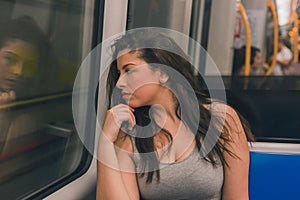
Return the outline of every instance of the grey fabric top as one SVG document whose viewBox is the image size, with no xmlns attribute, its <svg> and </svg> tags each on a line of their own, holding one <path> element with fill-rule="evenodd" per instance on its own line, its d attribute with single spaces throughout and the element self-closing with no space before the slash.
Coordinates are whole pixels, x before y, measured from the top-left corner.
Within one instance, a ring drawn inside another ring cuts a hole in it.
<svg viewBox="0 0 300 200">
<path fill-rule="evenodd" d="M 223 179 L 223 167 L 221 164 L 216 167 L 202 158 L 201 158 L 196 146 L 194 151 L 186 158 L 178 162 L 168 164 L 164 163 L 161 163 L 160 176 L 160 181 L 157 182 L 155 173 L 151 183 L 146 183 L 147 174 L 141 178 L 137 173 L 137 179 L 140 193 L 143 199 L 148 200 L 199 200 L 220 200 L 222 191 Z M 139 161 L 138 154 L 135 154 L 134 159 L 137 172 L 139 171 Z M 137 148 L 136 150 L 134 139 L 132 139 L 135 153 L 137 153 Z"/>
</svg>

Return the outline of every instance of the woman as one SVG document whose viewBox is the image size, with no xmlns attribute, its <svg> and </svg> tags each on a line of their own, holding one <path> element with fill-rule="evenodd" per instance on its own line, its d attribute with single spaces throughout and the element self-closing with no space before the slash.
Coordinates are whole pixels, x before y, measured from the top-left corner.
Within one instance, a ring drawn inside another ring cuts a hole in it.
<svg viewBox="0 0 300 200">
<path fill-rule="evenodd" d="M 12 144 L 16 138 L 19 138 L 29 134 L 35 133 L 40 127 L 44 118 L 41 117 L 37 119 L 32 113 L 30 113 L 16 109 L 6 108 L 7 104 L 16 100 L 27 99 L 33 96 L 39 96 L 43 93 L 49 92 L 48 90 L 50 83 L 48 83 L 49 77 L 52 77 L 50 70 L 52 70 L 51 59 L 49 48 L 49 41 L 34 19 L 28 16 L 20 16 L 20 17 L 3 22 L 0 26 L 0 144 L 1 142 L 0 148 L 2 155 L 4 155 L 12 150 Z"/>
<path fill-rule="evenodd" d="M 140 30 L 127 34 L 115 42 L 113 46 L 114 53 L 113 57 L 117 59 L 112 62 L 108 76 L 108 96 L 110 100 L 110 107 L 107 111 L 99 141 L 98 156 L 98 176 L 97 199 L 229 199 L 248 199 L 248 182 L 249 152 L 247 140 L 252 140 L 252 136 L 245 120 L 240 117 L 232 108 L 221 103 L 214 102 L 199 88 L 193 67 L 180 47 L 171 39 L 158 31 L 148 30 Z M 190 85 L 184 86 L 179 80 L 181 75 Z M 200 119 L 195 126 L 195 119 L 200 112 Z M 196 96 L 196 104 L 192 101 L 192 93 Z M 210 136 L 211 141 L 206 141 L 206 136 Z M 139 48 L 147 46 L 149 44 L 151 48 Z M 184 111 L 189 108 L 189 112 Z"/>
<path fill-rule="evenodd" d="M 276 58 L 276 64 L 273 71 L 273 75 L 277 75 L 281 76 L 284 75 L 288 75 L 284 72 L 287 72 L 291 64 L 291 62 L 293 58 L 293 54 L 289 47 L 285 44 L 289 42 L 285 39 L 281 37 L 280 36 L 278 43 L 278 52 Z M 288 46 L 290 46 L 289 44 Z"/>
<path fill-rule="evenodd" d="M 52 68 L 51 63 L 52 58 L 49 51 L 50 45 L 46 36 L 33 19 L 28 16 L 22 16 L 18 18 L 9 20 L 2 24 L 0 28 L 0 96 L 0 103 L 7 103 L 16 99 L 16 95 L 20 99 L 27 97 L 36 95 L 43 90 L 45 85 L 47 85 L 46 81 L 52 76 L 51 73 Z"/>
</svg>

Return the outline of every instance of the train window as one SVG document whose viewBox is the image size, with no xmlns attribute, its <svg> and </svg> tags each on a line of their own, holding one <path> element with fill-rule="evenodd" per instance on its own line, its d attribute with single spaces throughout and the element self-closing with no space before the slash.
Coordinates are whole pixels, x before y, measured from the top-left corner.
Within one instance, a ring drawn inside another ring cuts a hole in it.
<svg viewBox="0 0 300 200">
<path fill-rule="evenodd" d="M 297 46 L 298 40 L 298 32 L 294 41 L 293 31 L 290 35 L 288 31 L 293 30 L 293 23 L 289 23 L 291 2 L 289 1 L 276 1 L 277 10 L 275 15 L 279 17 L 278 23 L 275 23 L 274 14 L 270 8 L 265 5 L 261 9 L 266 12 L 265 23 L 265 31 L 259 31 L 259 37 L 263 36 L 265 44 L 259 47 L 251 46 L 250 62 L 252 62 L 250 66 L 250 77 L 245 76 L 244 67 L 236 67 L 239 66 L 244 66 L 245 58 L 245 49 L 239 49 L 235 53 L 233 65 L 233 73 L 231 77 L 224 77 L 229 103 L 240 111 L 249 121 L 255 135 L 258 141 L 270 142 L 283 142 L 300 143 L 300 138 L 297 131 L 300 127 L 298 114 L 300 110 L 297 104 L 300 97 L 300 65 L 298 61 L 298 55 L 293 46 Z M 255 62 L 255 55 L 258 51 L 261 58 L 256 66 Z M 258 10 L 254 10 L 250 5 L 249 12 L 259 12 Z M 255 29 L 259 27 L 253 26 L 249 28 Z M 278 25 L 278 31 L 274 27 Z M 274 35 L 278 32 L 278 37 Z M 274 38 L 279 38 L 275 42 Z M 273 56 L 276 51 L 277 55 Z M 238 62 L 242 60 L 242 64 Z M 255 34 L 250 37 L 255 37 Z M 278 49 L 275 49 L 277 45 Z"/>
<path fill-rule="evenodd" d="M 78 70 L 82 61 L 92 47 L 92 36 L 93 26 L 83 22 L 93 21 L 94 11 L 92 6 L 94 1 L 74 0 L 70 1 L 66 0 L 16 0 L 12 1 L 0 0 L 0 171 L 0 191 L 2 199 L 17 199 L 26 197 L 34 193 L 45 192 L 45 188 L 50 187 L 52 183 L 60 181 L 62 186 L 70 177 L 79 176 L 85 166 L 90 159 L 75 129 L 72 112 L 72 94 L 73 84 Z"/>
<path fill-rule="evenodd" d="M 190 21 L 192 10 L 192 1 L 172 0 L 130 0 L 128 10 L 127 29 L 139 28 L 140 27 L 159 27 L 172 29 L 189 35 L 190 24 L 185 21 Z"/>
<path fill-rule="evenodd" d="M 300 138 L 297 130 L 300 128 L 299 119 L 298 115 L 300 111 L 298 104 L 300 97 L 300 82 L 299 77 L 286 77 L 282 76 L 278 77 L 272 76 L 267 77 L 263 76 L 261 77 L 257 76 L 255 77 L 223 77 L 226 87 L 228 102 L 247 118 L 249 122 L 257 141 L 270 142 L 285 142 L 300 143 Z"/>
</svg>

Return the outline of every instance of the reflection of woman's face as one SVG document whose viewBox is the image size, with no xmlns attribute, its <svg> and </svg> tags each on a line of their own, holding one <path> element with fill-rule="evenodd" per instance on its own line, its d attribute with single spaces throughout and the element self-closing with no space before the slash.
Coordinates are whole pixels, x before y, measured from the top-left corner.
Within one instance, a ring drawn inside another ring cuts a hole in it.
<svg viewBox="0 0 300 200">
<path fill-rule="evenodd" d="M 150 105 L 157 103 L 159 92 L 161 88 L 159 82 L 160 72 L 157 70 L 152 70 L 146 62 L 140 58 L 138 52 L 134 53 L 126 53 L 118 57 L 117 62 L 117 67 L 120 74 L 118 81 L 116 86 L 121 90 L 123 99 L 132 107 L 136 108 L 141 106 Z"/>
<path fill-rule="evenodd" d="M 11 39 L 13 40 L 8 40 L 2 48 L 0 48 L 0 89 L 6 91 L 12 90 L 14 87 L 17 81 L 20 77 L 31 77 L 35 75 L 37 71 L 38 58 L 36 49 L 31 44 L 21 40 L 15 39 Z"/>
</svg>

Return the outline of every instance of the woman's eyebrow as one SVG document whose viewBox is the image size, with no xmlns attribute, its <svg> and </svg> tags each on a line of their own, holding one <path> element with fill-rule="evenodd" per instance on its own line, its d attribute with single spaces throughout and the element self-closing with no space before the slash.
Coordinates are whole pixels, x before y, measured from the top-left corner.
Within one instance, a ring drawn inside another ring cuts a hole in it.
<svg viewBox="0 0 300 200">
<path fill-rule="evenodd" d="M 128 63 L 124 65 L 120 68 L 123 70 L 125 70 L 128 66 L 132 65 L 136 65 L 133 63 Z"/>
<path fill-rule="evenodd" d="M 16 57 L 18 57 L 20 56 L 12 51 L 8 50 L 4 50 L 3 52 L 9 54 L 10 54 Z"/>
</svg>

